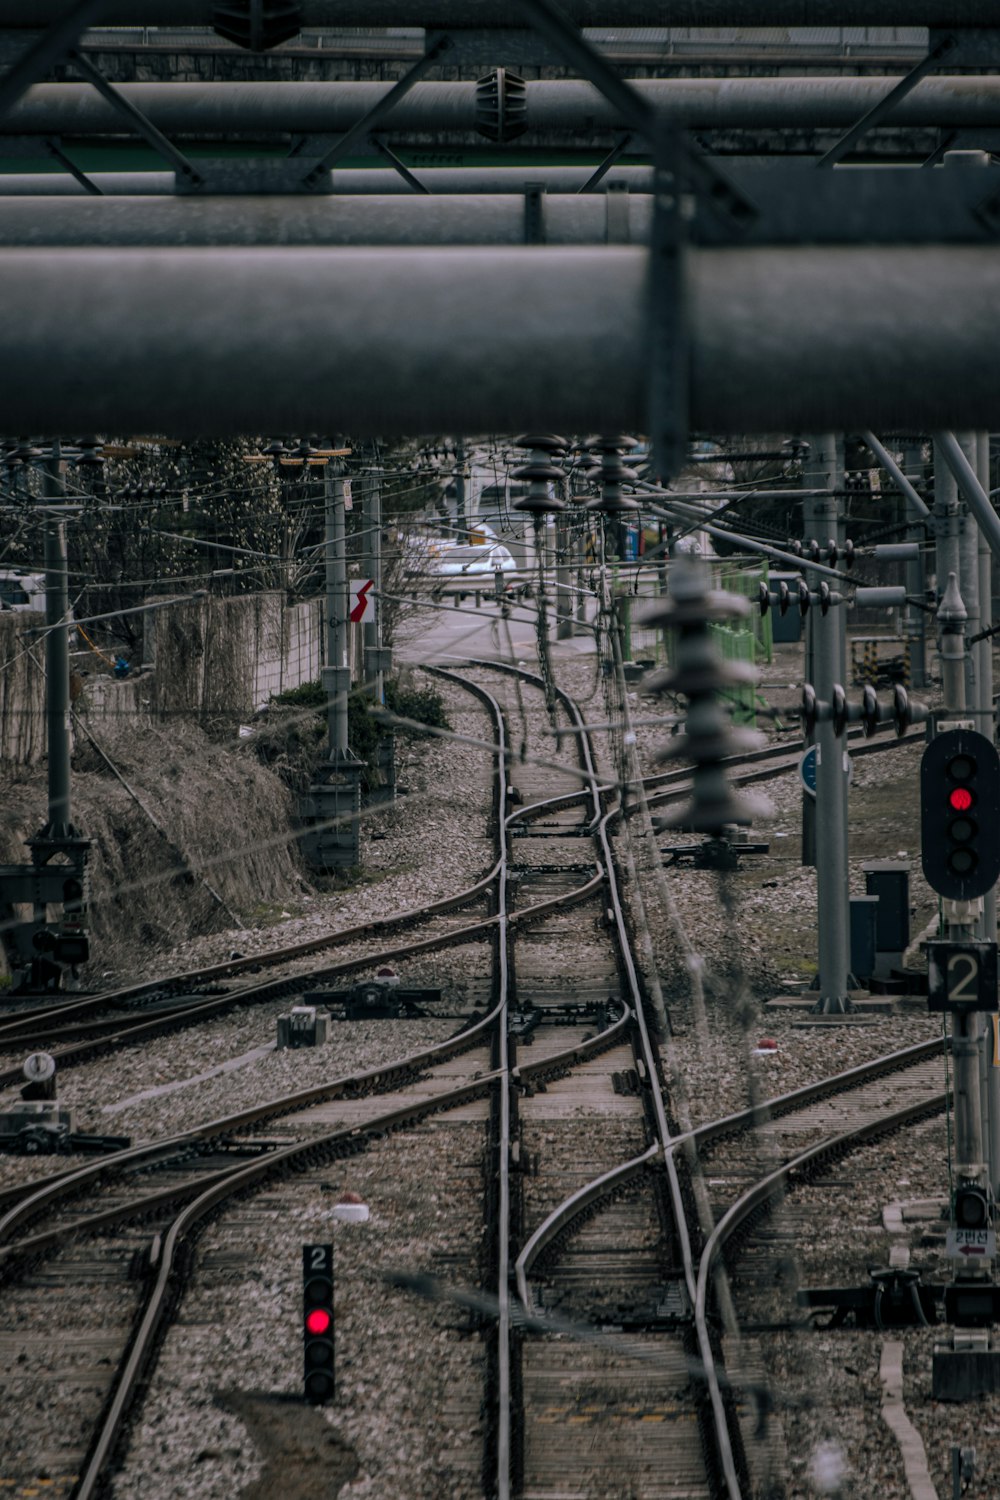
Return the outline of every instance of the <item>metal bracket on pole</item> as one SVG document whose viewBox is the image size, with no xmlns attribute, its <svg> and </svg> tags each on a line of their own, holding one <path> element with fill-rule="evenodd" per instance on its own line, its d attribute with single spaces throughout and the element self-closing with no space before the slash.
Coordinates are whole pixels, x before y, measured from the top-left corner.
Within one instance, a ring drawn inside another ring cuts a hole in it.
<svg viewBox="0 0 1000 1500">
<path fill-rule="evenodd" d="M 890 476 L 907 501 L 916 516 L 923 521 L 932 521 L 931 512 L 915 488 L 888 451 L 875 435 L 868 429 L 861 432 L 862 439 L 880 465 Z"/>
<path fill-rule="evenodd" d="M 546 241 L 545 212 L 545 184 L 534 182 L 526 182 L 524 190 L 524 244 L 543 245 Z"/>
<path fill-rule="evenodd" d="M 95 88 L 98 93 L 132 124 L 137 131 L 157 153 L 183 177 L 192 184 L 201 184 L 202 178 L 189 161 L 146 116 L 111 84 L 107 81 L 95 66 L 76 50 L 70 50 L 69 59 L 76 71 Z"/>
<path fill-rule="evenodd" d="M 927 74 L 935 69 L 958 46 L 955 37 L 946 33 L 931 49 L 927 56 L 897 83 L 882 100 L 869 111 L 816 162 L 818 168 L 833 167 L 845 157 L 859 139 L 883 120 L 916 86 Z"/>
<path fill-rule="evenodd" d="M 426 52 L 365 115 L 352 126 L 323 157 L 314 163 L 302 179 L 302 187 L 310 191 L 321 182 L 327 172 L 365 140 L 394 107 L 453 45 L 450 36 L 442 33 L 430 41 Z"/>
<path fill-rule="evenodd" d="M 397 173 L 415 192 L 425 195 L 429 195 L 430 191 L 406 166 L 395 154 L 383 140 L 373 133 L 369 137 L 369 145 L 390 164 Z"/>
</svg>

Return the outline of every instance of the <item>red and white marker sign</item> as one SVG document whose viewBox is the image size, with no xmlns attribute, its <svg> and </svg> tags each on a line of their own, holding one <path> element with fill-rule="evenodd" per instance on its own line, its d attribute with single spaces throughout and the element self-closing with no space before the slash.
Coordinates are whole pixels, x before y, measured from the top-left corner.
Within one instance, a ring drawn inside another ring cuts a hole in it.
<svg viewBox="0 0 1000 1500">
<path fill-rule="evenodd" d="M 374 614 L 374 602 L 370 592 L 373 587 L 373 580 L 350 580 L 350 620 L 355 623 L 359 623 Z"/>
</svg>

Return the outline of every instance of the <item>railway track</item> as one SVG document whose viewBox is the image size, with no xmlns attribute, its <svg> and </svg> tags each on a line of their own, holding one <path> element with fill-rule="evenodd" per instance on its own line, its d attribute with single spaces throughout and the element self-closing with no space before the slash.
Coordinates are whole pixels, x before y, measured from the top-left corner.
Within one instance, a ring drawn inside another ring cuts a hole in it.
<svg viewBox="0 0 1000 1500">
<path fill-rule="evenodd" d="M 699 1497 L 747 1492 L 738 1416 L 721 1368 L 710 1303 L 713 1267 L 729 1232 L 783 1189 L 778 1186 L 739 1216 L 720 1183 L 715 1203 L 719 1231 L 705 1245 L 684 1215 L 684 1141 L 671 1134 L 620 901 L 608 829 L 617 809 L 606 807 L 585 735 L 578 735 L 585 785 L 579 773 L 498 762 L 495 812 L 504 843 L 496 866 L 468 903 L 488 896 L 495 908 L 480 920 L 396 948 L 399 955 L 448 942 L 490 938 L 496 949 L 495 1003 L 484 1021 L 449 1042 L 362 1077 L 351 1076 L 82 1169 L 53 1175 L 34 1192 L 0 1193 L 0 1276 L 29 1298 L 92 1273 L 95 1289 L 113 1279 L 125 1329 L 105 1330 L 83 1379 L 98 1393 L 112 1363 L 117 1369 L 104 1425 L 81 1463 L 81 1433 L 66 1431 L 64 1457 L 42 1447 L 81 1497 L 98 1492 L 121 1437 L 127 1412 L 183 1293 L 193 1240 L 238 1197 L 270 1191 L 292 1172 L 301 1180 L 333 1161 L 433 1117 L 487 1110 L 495 1240 L 490 1260 L 499 1319 L 489 1337 L 491 1414 L 486 1491 L 533 1500 L 559 1493 L 604 1494 L 627 1473 L 642 1494 Z M 523 1331 L 511 1280 L 525 1302 L 596 1330 L 618 1329 L 599 1344 L 547 1338 Z M 576 974 L 553 973 L 549 951 L 563 944 L 574 950 Z M 157 1257 L 134 1289 L 151 1222 L 157 1227 Z M 737 1127 L 732 1119 L 695 1131 L 699 1148 Z M 111 1270 L 86 1249 L 96 1231 L 109 1237 Z M 774 1113 L 817 1107 L 818 1096 L 778 1101 Z M 107 1183 L 81 1213 L 70 1195 Z M 559 711 L 579 728 L 572 704 L 562 696 Z M 346 968 L 379 962 L 380 954 L 346 961 Z M 683 774 L 662 794 L 684 796 Z M 515 779 L 522 804 L 511 807 L 507 790 Z M 583 1012 L 564 1010 L 567 987 Z M 675 1488 L 664 1488 L 667 1452 Z M 528 1283 L 545 1273 L 540 1298 Z M 881 1128 L 873 1102 L 869 1134 Z M 40 1225 L 39 1214 L 55 1210 L 57 1219 Z M 573 929 L 558 929 L 575 908 Z M 564 1489 L 574 1471 L 578 1489 Z"/>
<path fill-rule="evenodd" d="M 477 882 L 447 898 L 382 919 L 263 952 L 144 981 L 112 991 L 39 1006 L 12 1005 L 0 1025 L 0 1056 L 12 1054 L 10 1066 L 0 1069 L 0 1089 L 22 1082 L 15 1058 L 23 1051 L 43 1047 L 52 1053 L 59 1067 L 74 1066 L 120 1047 L 139 1044 L 175 1029 L 211 1020 L 233 1008 L 291 997 L 314 985 L 328 983 L 371 967 L 463 942 L 483 932 L 495 918 L 465 921 L 454 914 L 490 902 L 499 875 L 499 862 Z M 737 783 L 768 779 L 796 768 L 801 747 L 778 744 L 729 759 L 730 776 Z M 650 807 L 684 799 L 691 789 L 690 774 L 683 767 L 643 779 Z M 852 739 L 852 755 L 867 755 L 922 741 L 922 734 L 914 732 L 899 739 Z M 363 942 L 367 952 L 335 963 L 302 968 L 303 961 L 314 954 Z M 285 968 L 291 971 L 257 983 L 226 985 L 228 981 L 269 968 Z M 581 803 L 588 796 L 577 777 L 569 779 L 566 798 Z M 405 942 L 379 943 L 414 926 L 424 929 L 422 936 Z"/>
<path fill-rule="evenodd" d="M 595 1188 L 643 1151 L 661 1160 L 670 1136 L 655 1050 L 648 1031 L 607 829 L 618 805 L 606 810 L 590 745 L 575 704 L 555 694 L 589 784 L 581 796 L 576 766 L 565 775 L 526 760 L 516 770 L 519 806 L 506 815 L 509 856 L 501 875 L 512 888 L 511 906 L 544 890 L 572 888 L 595 862 L 605 875 L 601 904 L 588 928 L 563 935 L 542 929 L 534 947 L 519 936 L 511 945 L 505 974 L 512 1020 L 507 1063 L 518 1086 L 499 1122 L 498 1260 L 497 1459 L 495 1493 L 538 1500 L 606 1494 L 631 1483 L 637 1493 L 682 1495 L 698 1500 L 715 1491 L 715 1473 L 726 1474 L 738 1494 L 738 1466 L 713 1352 L 709 1351 L 707 1403 L 689 1388 L 688 1365 L 691 1337 L 683 1299 L 695 1286 L 686 1210 L 676 1172 L 661 1172 L 659 1182 L 633 1180 L 611 1206 Z M 596 1345 L 590 1337 L 567 1345 L 519 1331 L 503 1313 L 512 1260 L 554 1204 L 590 1191 L 595 1208 L 590 1231 L 554 1266 L 555 1298 L 591 1332 L 632 1313 L 638 1324 L 635 1334 Z M 629 1020 L 617 1044 L 540 1091 L 524 1088 L 521 1060 L 535 1048 L 559 1048 L 555 1033 L 611 1003 Z M 648 1326 L 650 1306 L 673 1304 L 675 1327 L 665 1318 L 653 1333 Z M 521 673 L 536 692 L 545 685 Z"/>
</svg>

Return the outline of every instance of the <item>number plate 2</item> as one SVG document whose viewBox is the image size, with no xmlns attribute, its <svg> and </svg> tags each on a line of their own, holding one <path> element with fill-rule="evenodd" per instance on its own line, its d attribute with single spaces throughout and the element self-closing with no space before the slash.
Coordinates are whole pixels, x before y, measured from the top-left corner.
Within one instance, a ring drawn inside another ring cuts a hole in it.
<svg viewBox="0 0 1000 1500">
<path fill-rule="evenodd" d="M 928 962 L 928 1011 L 977 1012 L 996 1012 L 998 1008 L 997 975 L 997 944 L 983 940 L 959 942 L 935 940 L 926 943 Z"/>
</svg>

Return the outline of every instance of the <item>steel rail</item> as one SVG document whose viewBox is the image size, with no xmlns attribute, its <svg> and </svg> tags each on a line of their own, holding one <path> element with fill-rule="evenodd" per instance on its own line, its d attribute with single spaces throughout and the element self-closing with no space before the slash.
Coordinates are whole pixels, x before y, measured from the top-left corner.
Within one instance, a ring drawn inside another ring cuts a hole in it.
<svg viewBox="0 0 1000 1500">
<path fill-rule="evenodd" d="M 155 430 L 175 436 L 322 429 L 330 410 L 355 434 L 526 430 L 550 422 L 555 430 L 646 430 L 648 254 L 635 246 L 475 248 L 280 249 L 3 249 L 0 258 L 6 306 L 0 330 L 0 404 L 8 430 L 19 432 Z M 691 426 L 707 430 L 772 431 L 777 410 L 789 430 L 986 428 L 1000 405 L 1000 260 L 989 246 L 698 248 L 688 256 Z M 489 338 L 490 360 L 483 361 L 481 335 Z"/>
<path fill-rule="evenodd" d="M 404 1106 L 362 1126 L 352 1126 L 279 1149 L 253 1163 L 228 1173 L 225 1179 L 210 1186 L 175 1218 L 163 1239 L 157 1277 L 134 1338 L 119 1371 L 110 1402 L 74 1494 L 74 1500 L 88 1500 L 97 1493 L 138 1386 L 147 1367 L 172 1297 L 178 1293 L 176 1262 L 179 1248 L 212 1210 L 233 1195 L 259 1185 L 278 1172 L 315 1159 L 317 1155 L 353 1141 L 361 1141 L 479 1097 L 489 1092 L 501 1075 L 493 1072 L 430 1100 Z"/>
<path fill-rule="evenodd" d="M 173 1291 L 172 1283 L 178 1247 L 203 1218 L 227 1198 L 261 1184 L 276 1173 L 320 1153 L 372 1139 L 490 1092 L 497 1085 L 506 1093 L 507 1076 L 499 1069 L 440 1095 L 401 1106 L 360 1125 L 352 1125 L 282 1148 L 247 1166 L 233 1167 L 207 1186 L 175 1220 L 164 1237 L 157 1278 L 132 1346 L 122 1364 L 101 1430 L 96 1439 L 74 1500 L 85 1500 L 96 1491 L 154 1347 Z M 521 1076 L 539 1076 L 605 1049 L 628 1023 L 628 1010 L 600 1034 L 565 1051 L 524 1065 Z M 126 1210 L 128 1214 L 157 1206 L 170 1196 L 169 1191 L 150 1196 Z M 74 1224 L 72 1233 L 116 1222 L 108 1213 Z M 41 1250 L 52 1242 L 42 1244 L 33 1241 L 12 1246 L 12 1252 Z"/>
<path fill-rule="evenodd" d="M 53 1174 L 38 1190 L 23 1197 L 0 1219 L 0 1241 L 19 1223 L 39 1212 L 51 1202 L 97 1180 L 107 1172 L 121 1170 L 123 1166 L 151 1160 L 157 1156 L 174 1154 L 181 1145 L 207 1139 L 328 1098 L 374 1081 L 399 1075 L 437 1059 L 453 1056 L 474 1044 L 496 1020 L 496 1008 L 476 1025 L 431 1048 L 423 1048 L 395 1062 L 349 1077 L 284 1096 L 280 1099 L 206 1124 L 157 1142 L 147 1143 L 118 1153 L 112 1158 L 66 1173 Z M 479 894 L 492 883 L 500 864 L 499 859 L 490 874 L 471 889 Z M 494 706 L 494 723 L 498 744 L 502 739 L 504 727 L 498 707 Z M 489 695 L 469 687 L 484 702 Z M 9 1200 L 7 1194 L 1 1194 L 0 1205 Z M 446 898 L 444 906 L 448 907 L 455 898 Z"/>
<path fill-rule="evenodd" d="M 118 1205 L 76 1218 L 71 1224 L 21 1238 L 10 1244 L 0 1245 L 0 1279 L 3 1274 L 3 1263 L 56 1246 L 68 1236 L 74 1237 L 120 1224 L 196 1194 L 210 1182 L 227 1180 L 232 1174 L 242 1171 L 243 1162 L 220 1169 L 213 1174 L 194 1178 L 187 1184 L 177 1184 L 140 1196 L 131 1203 Z M 614 1045 L 628 1026 L 629 1014 L 627 1006 L 623 1014 L 594 1036 L 558 1052 L 533 1060 L 511 1071 L 515 1081 L 552 1078 L 566 1072 L 576 1063 L 598 1055 Z M 344 1128 L 368 1133 L 393 1127 L 413 1106 L 405 1105 L 362 1124 Z M 404 1085 L 416 1069 L 401 1062 L 389 1066 L 379 1081 L 383 1084 Z M 357 1092 L 355 1085 L 367 1075 L 355 1075 L 341 1081 L 340 1096 L 354 1096 Z M 308 1106 L 299 1096 L 288 1096 L 296 1099 L 295 1109 Z M 439 1095 L 427 1099 L 428 1106 L 433 1108 Z M 486 1082 L 500 1075 L 489 1074 L 482 1077 Z M 152 1159 L 165 1153 L 155 1150 Z M 0 1239 L 5 1227 L 0 1221 Z M 490 1017 L 482 1025 L 487 1031 Z M 133 1168 L 143 1161 L 132 1161 Z M 433 1061 L 447 1061 L 446 1056 Z M 44 1207 L 56 1200 L 50 1198 Z M 293 1112 L 284 1108 L 284 1115 Z"/>
<path fill-rule="evenodd" d="M 298 80 L 120 83 L 115 90 L 151 124 L 174 139 L 247 133 L 257 140 L 287 133 L 324 135 L 348 133 L 371 111 L 385 106 L 395 83 Z M 754 77 L 632 79 L 628 87 L 665 124 L 687 129 L 848 128 L 882 101 L 899 78 L 872 76 L 785 76 L 778 78 Z M 64 141 L 124 134 L 120 111 L 85 82 L 36 83 L 0 119 L 0 135 L 56 136 Z M 1000 125 L 1000 80 L 990 75 L 936 75 L 921 80 L 892 110 L 893 127 L 982 128 Z M 636 123 L 588 82 L 573 78 L 530 81 L 524 84 L 526 130 L 603 136 Z M 393 107 L 388 128 L 395 139 L 409 133 L 478 135 L 477 82 L 417 82 Z"/>
<path fill-rule="evenodd" d="M 396 928 L 427 920 L 472 903 L 488 892 L 496 877 L 498 866 L 494 865 L 487 875 L 465 890 L 422 907 L 409 909 L 393 917 L 373 919 L 361 924 L 257 954 L 204 966 L 179 974 L 167 975 L 134 985 L 58 1005 L 23 1010 L 0 1026 L 0 1048 L 11 1037 L 16 1038 L 23 1026 L 84 1016 L 166 989 L 210 983 L 247 971 L 297 958 L 303 955 L 365 939 Z"/>
<path fill-rule="evenodd" d="M 494 971 L 496 987 L 497 1019 L 495 1036 L 496 1062 L 500 1080 L 494 1102 L 496 1127 L 496 1275 L 497 1297 L 496 1366 L 493 1414 L 495 1422 L 495 1479 L 497 1500 L 509 1500 L 511 1460 L 511 1344 L 512 1332 L 510 1290 L 510 1204 L 511 1108 L 508 1023 L 510 918 L 508 913 L 509 839 L 508 815 L 509 749 L 505 719 L 497 701 L 481 686 L 470 683 L 441 667 L 428 669 L 446 680 L 459 681 L 490 703 L 498 726 L 497 749 L 493 765 L 496 826 L 500 870 L 496 886 L 497 903 Z"/>
<path fill-rule="evenodd" d="M 622 814 L 619 804 L 604 813 L 588 735 L 582 730 L 583 719 L 574 701 L 558 686 L 555 692 L 578 728 L 577 738 L 590 780 L 596 812 L 594 828 L 608 876 L 610 907 L 613 915 L 620 963 L 635 1017 L 649 1081 L 649 1093 L 657 1130 L 657 1153 L 662 1153 L 668 1181 L 684 1276 L 692 1306 L 698 1290 L 685 1202 L 675 1159 L 677 1140 L 670 1131 L 659 1081 L 659 1060 L 646 1025 L 640 984 L 631 949 L 608 832 L 609 824 Z M 698 1331 L 699 1349 L 712 1417 L 717 1454 L 729 1500 L 743 1500 L 713 1348 L 706 1327 Z M 544 682 L 532 673 L 503 664 L 503 670 L 514 672 L 544 689 Z"/>
<path fill-rule="evenodd" d="M 753 1127 L 762 1117 L 777 1119 L 824 1098 L 843 1095 L 873 1080 L 927 1062 L 943 1050 L 942 1040 L 935 1039 L 913 1045 L 767 1100 L 757 1107 L 750 1107 L 694 1128 L 674 1138 L 674 1147 L 690 1143 L 699 1149 L 723 1138 Z M 577 1215 L 649 1165 L 659 1148 L 655 1143 L 648 1150 L 585 1186 L 554 1209 L 535 1231 L 518 1258 L 516 1272 L 519 1296 L 529 1312 L 534 1305 L 528 1280 L 533 1264 L 551 1241 L 569 1225 Z"/>
<path fill-rule="evenodd" d="M 206 1019 L 234 1006 L 266 1002 L 332 978 L 383 963 L 470 942 L 496 928 L 500 919 L 493 915 L 473 924 L 327 967 L 269 981 L 257 986 L 248 986 L 135 1021 L 91 1040 L 86 1039 L 52 1050 L 52 1056 L 61 1067 L 81 1062 L 121 1045 L 131 1045 L 178 1025 Z M 552 912 L 586 900 L 597 890 L 603 877 L 600 870 L 580 887 L 523 909 L 510 919 L 515 924 L 528 925 Z M 24 1077 L 17 1067 L 0 1072 L 0 1088 L 22 1082 Z"/>
<path fill-rule="evenodd" d="M 10 1048 L 20 1041 L 39 1046 L 55 1025 L 103 1012 L 126 999 L 167 989 L 209 983 L 243 971 L 296 958 L 301 955 L 373 936 L 377 932 L 411 924 L 470 903 L 490 889 L 500 866 L 495 865 L 485 878 L 465 891 L 433 904 L 305 942 L 163 978 L 125 989 L 56 1006 L 23 1011 L 0 1026 L 0 1046 Z M 423 940 L 424 947 L 406 944 L 304 976 L 289 976 L 261 986 L 249 986 L 219 997 L 160 1012 L 151 1018 L 141 1017 L 95 1042 L 94 1053 L 79 1045 L 62 1048 L 55 1056 L 64 1066 L 95 1054 L 103 1041 L 107 1050 L 130 1039 L 137 1040 L 175 1022 L 194 1021 L 249 1000 L 264 1001 L 287 989 L 295 989 L 304 977 L 309 983 L 338 974 L 472 939 L 490 926 L 495 919 L 490 919 Z M 794 769 L 799 752 L 779 744 L 728 759 L 737 780 L 753 780 L 754 772 L 740 777 L 738 767 L 760 761 L 768 762 L 767 776 L 776 774 L 771 762 L 788 757 L 787 770 Z M 645 778 L 645 786 L 655 788 L 649 800 L 657 805 L 685 794 L 690 784 L 690 772 L 683 768 Z M 508 817 L 512 826 L 519 819 L 537 818 L 593 794 L 583 789 L 514 810 Z M 596 887 L 596 878 L 589 885 L 522 910 L 511 917 L 516 924 L 536 919 L 575 897 L 583 901 Z M 921 731 L 893 740 L 863 740 L 853 748 L 856 755 L 864 755 L 923 741 Z M 21 1081 L 17 1068 L 0 1072 L 0 1087 Z"/>
<path fill-rule="evenodd" d="M 707 1327 L 708 1285 L 714 1263 L 725 1243 L 755 1210 L 764 1206 L 779 1193 L 787 1189 L 793 1176 L 807 1170 L 832 1156 L 841 1156 L 900 1127 L 920 1120 L 947 1107 L 951 1094 L 946 1092 L 933 1095 L 850 1130 L 824 1139 L 796 1155 L 762 1178 L 733 1203 L 716 1225 L 704 1248 L 699 1265 L 695 1315 L 699 1325 Z"/>
<path fill-rule="evenodd" d="M 534 1264 L 547 1246 L 581 1214 L 593 1205 L 608 1197 L 633 1178 L 649 1168 L 660 1156 L 662 1149 L 660 1141 L 654 1141 L 646 1150 L 630 1160 L 615 1166 L 583 1186 L 554 1208 L 538 1226 L 526 1242 L 515 1262 L 515 1278 L 522 1307 L 530 1314 L 537 1311 L 528 1278 Z"/>
</svg>

